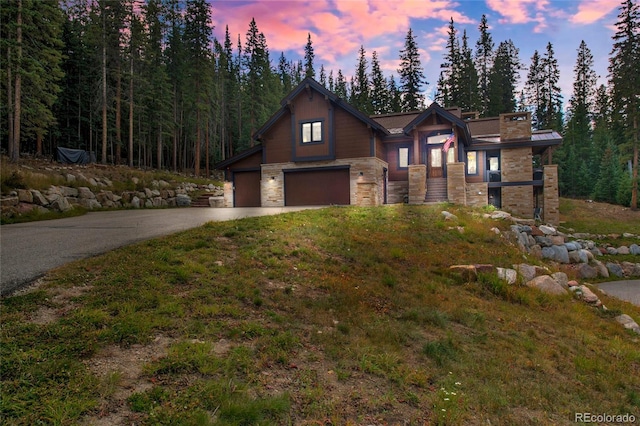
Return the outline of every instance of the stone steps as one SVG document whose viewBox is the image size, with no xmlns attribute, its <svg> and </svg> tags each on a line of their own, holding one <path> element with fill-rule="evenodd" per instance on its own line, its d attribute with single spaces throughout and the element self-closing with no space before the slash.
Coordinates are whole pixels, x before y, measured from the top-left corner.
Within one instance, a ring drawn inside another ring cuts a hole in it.
<svg viewBox="0 0 640 426">
<path fill-rule="evenodd" d="M 192 200 L 190 207 L 211 207 L 210 203 L 209 202 L 209 198 L 214 196 L 214 194 L 209 192 L 202 194 L 195 199 Z"/>
<path fill-rule="evenodd" d="M 427 178 L 427 192 L 425 196 L 425 202 L 437 202 L 448 201 L 447 182 L 446 178 Z"/>
</svg>

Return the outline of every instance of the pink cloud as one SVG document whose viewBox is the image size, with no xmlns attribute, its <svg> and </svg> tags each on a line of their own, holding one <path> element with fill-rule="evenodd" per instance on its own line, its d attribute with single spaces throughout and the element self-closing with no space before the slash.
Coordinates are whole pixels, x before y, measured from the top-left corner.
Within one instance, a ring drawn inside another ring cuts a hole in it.
<svg viewBox="0 0 640 426">
<path fill-rule="evenodd" d="M 610 0 L 583 0 L 578 6 L 578 12 L 570 18 L 570 22 L 577 24 L 590 24 L 597 21 L 605 16 L 618 7 L 618 3 Z"/>
</svg>

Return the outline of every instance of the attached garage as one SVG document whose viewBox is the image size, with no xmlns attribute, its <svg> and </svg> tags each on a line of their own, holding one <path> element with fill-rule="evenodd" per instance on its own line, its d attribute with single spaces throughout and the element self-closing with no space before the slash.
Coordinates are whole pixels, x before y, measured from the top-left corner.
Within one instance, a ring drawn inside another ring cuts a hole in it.
<svg viewBox="0 0 640 426">
<path fill-rule="evenodd" d="M 284 180 L 285 206 L 324 205 L 346 205 L 350 204 L 350 176 L 348 167 L 338 167 L 334 168 L 316 168 L 306 169 L 284 170 Z"/>
<path fill-rule="evenodd" d="M 234 207 L 261 207 L 261 198 L 260 185 L 261 173 L 258 169 L 257 171 L 237 171 L 233 173 L 234 199 Z"/>
</svg>

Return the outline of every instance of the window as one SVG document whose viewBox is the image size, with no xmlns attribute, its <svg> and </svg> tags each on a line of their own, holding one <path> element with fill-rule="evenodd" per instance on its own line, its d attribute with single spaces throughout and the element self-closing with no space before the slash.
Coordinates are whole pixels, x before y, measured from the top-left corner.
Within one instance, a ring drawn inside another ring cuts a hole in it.
<svg viewBox="0 0 640 426">
<path fill-rule="evenodd" d="M 477 151 L 471 151 L 467 152 L 467 174 L 470 175 L 475 175 L 478 173 L 477 166 Z"/>
<path fill-rule="evenodd" d="M 400 147 L 398 153 L 398 159 L 399 157 L 398 164 L 399 168 L 408 168 L 409 162 L 409 148 L 405 147 Z"/>
<path fill-rule="evenodd" d="M 455 161 L 455 150 L 453 146 L 452 146 L 448 149 L 447 154 L 447 163 L 454 163 Z"/>
<path fill-rule="evenodd" d="M 315 121 L 313 122 L 308 122 L 302 123 L 302 143 L 322 143 L 322 121 Z"/>
</svg>

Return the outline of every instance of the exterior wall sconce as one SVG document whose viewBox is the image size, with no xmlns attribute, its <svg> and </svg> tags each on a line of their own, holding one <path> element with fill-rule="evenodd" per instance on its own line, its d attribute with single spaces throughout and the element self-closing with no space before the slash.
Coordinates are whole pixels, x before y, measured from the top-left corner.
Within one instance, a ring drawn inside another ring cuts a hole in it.
<svg viewBox="0 0 640 426">
<path fill-rule="evenodd" d="M 364 174 L 361 170 L 359 173 L 359 176 L 363 176 Z"/>
<path fill-rule="evenodd" d="M 272 181 L 275 180 L 275 176 L 271 176 L 271 178 L 270 178 Z"/>
</svg>

